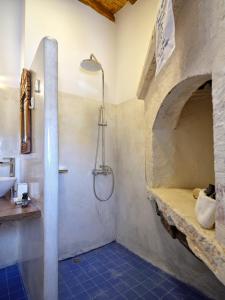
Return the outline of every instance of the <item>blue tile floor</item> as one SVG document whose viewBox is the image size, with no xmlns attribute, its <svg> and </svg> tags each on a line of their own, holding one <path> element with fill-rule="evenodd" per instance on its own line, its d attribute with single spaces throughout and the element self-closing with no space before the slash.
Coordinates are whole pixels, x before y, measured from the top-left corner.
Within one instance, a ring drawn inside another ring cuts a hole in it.
<svg viewBox="0 0 225 300">
<path fill-rule="evenodd" d="M 27 298 L 25 290 L 21 276 L 17 265 L 15 265 L 2 269 L 0 269 L 0 300 L 27 300 Z"/>
<path fill-rule="evenodd" d="M 71 299 L 84 300 L 94 299 L 111 300 L 127 299 L 131 300 L 136 299 L 150 299 L 148 300 L 161 299 L 170 300 L 174 299 L 203 300 L 209 299 L 198 291 L 191 287 L 181 282 L 137 256 L 116 242 L 114 242 L 103 247 L 70 259 L 59 262 L 59 300 L 67 300 Z"/>
</svg>

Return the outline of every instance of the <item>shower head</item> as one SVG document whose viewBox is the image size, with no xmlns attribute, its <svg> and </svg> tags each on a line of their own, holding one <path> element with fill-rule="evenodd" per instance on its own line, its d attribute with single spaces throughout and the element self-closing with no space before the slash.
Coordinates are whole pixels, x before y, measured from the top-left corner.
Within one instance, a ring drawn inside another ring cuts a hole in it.
<svg viewBox="0 0 225 300">
<path fill-rule="evenodd" d="M 102 106 L 104 109 L 104 89 L 105 91 L 104 85 L 105 87 L 104 80 L 104 71 L 101 64 L 100 63 L 97 59 L 94 54 L 91 54 L 89 58 L 87 59 L 82 60 L 80 66 L 84 69 L 91 72 L 96 72 L 101 70 L 102 78 Z"/>
<path fill-rule="evenodd" d="M 81 64 L 80 64 L 82 68 L 88 71 L 95 72 L 100 70 L 104 71 L 103 70 L 101 65 L 93 54 L 91 54 L 89 59 L 85 59 L 81 61 Z"/>
</svg>

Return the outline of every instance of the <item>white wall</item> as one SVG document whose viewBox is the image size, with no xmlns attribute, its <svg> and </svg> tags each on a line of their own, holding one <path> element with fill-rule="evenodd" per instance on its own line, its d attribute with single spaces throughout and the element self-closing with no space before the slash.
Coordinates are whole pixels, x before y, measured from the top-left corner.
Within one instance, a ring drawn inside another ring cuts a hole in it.
<svg viewBox="0 0 225 300">
<path fill-rule="evenodd" d="M 59 46 L 59 88 L 60 92 L 59 113 L 60 145 L 60 163 L 68 167 L 69 172 L 59 176 L 60 183 L 59 218 L 60 258 L 65 258 L 103 245 L 115 239 L 115 195 L 106 203 L 100 203 L 95 199 L 92 188 L 92 176 L 97 138 L 98 106 L 101 99 L 101 74 L 92 74 L 81 70 L 80 65 L 81 59 L 88 58 L 91 53 L 95 54 L 102 64 L 105 74 L 106 102 L 115 102 L 115 24 L 78 1 L 61 1 L 57 0 L 39 1 L 26 0 L 25 48 L 25 64 L 29 67 L 31 59 L 40 40 L 44 36 L 50 35 L 57 39 Z M 115 123 L 114 108 L 110 104 L 108 112 L 107 145 L 107 161 L 112 167 L 115 154 Z"/>
<path fill-rule="evenodd" d="M 63 1 L 58 0 L 40 1 L 26 0 L 25 48 L 25 65 L 29 67 L 31 59 L 40 40 L 44 36 L 54 36 L 57 40 L 59 44 L 59 90 L 65 92 L 93 99 L 99 99 L 100 95 L 100 78 L 94 75 L 88 74 L 80 70 L 79 64 L 82 59 L 88 57 L 93 52 L 101 62 L 105 71 L 106 87 L 106 99 L 112 103 L 119 103 L 135 97 L 146 54 L 154 25 L 157 8 L 158 4 L 158 0 L 151 1 L 147 0 L 138 1 L 133 5 L 128 4 L 116 14 L 116 20 L 115 24 L 78 1 L 67 0 Z"/>
<path fill-rule="evenodd" d="M 103 206 L 93 197 L 91 183 L 91 172 L 95 149 L 95 130 L 97 114 L 96 108 L 98 104 L 87 99 L 99 99 L 100 91 L 100 80 L 99 76 L 83 73 L 79 68 L 79 62 L 93 51 L 101 61 L 106 74 L 106 97 L 108 101 L 115 103 L 125 102 L 126 100 L 136 98 L 136 92 L 146 53 L 153 28 L 158 1 L 140 0 L 133 6 L 127 5 L 116 16 L 116 25 L 77 1 L 69 0 L 64 1 L 56 0 L 41 1 L 27 0 L 26 5 L 25 30 L 25 64 L 29 69 L 39 43 L 43 36 L 50 35 L 57 39 L 59 44 L 59 87 L 65 94 L 60 97 L 61 163 L 68 165 L 69 173 L 64 175 L 60 175 L 60 208 L 61 212 L 60 221 L 60 257 L 66 257 L 102 244 L 113 239 L 115 234 L 113 219 L 114 209 L 111 199 L 108 207 Z M 117 151 L 118 157 L 114 156 L 112 148 L 107 150 L 109 157 L 109 163 L 113 164 L 113 159 L 118 159 L 117 180 L 118 212 L 118 240 L 132 250 L 182 278 L 191 281 L 195 269 L 196 282 L 213 294 L 216 285 L 218 294 L 222 290 L 220 285 L 211 274 L 209 276 L 206 268 L 200 264 L 176 241 L 171 242 L 151 208 L 146 198 L 144 171 L 144 103 L 140 101 L 131 101 L 118 108 L 118 147 Z M 43 286 L 43 224 L 37 220 L 32 222 L 27 221 L 22 228 L 23 239 L 22 246 L 23 268 L 27 284 L 31 287 L 35 297 L 40 300 L 42 291 L 38 287 Z M 25 165 L 24 179 L 34 182 L 39 181 L 35 153 L 23 161 Z M 36 125 L 41 134 L 41 116 Z M 116 134 L 110 129 L 108 135 L 111 139 Z M 109 125 L 115 124 L 115 120 L 109 116 Z M 32 189 L 37 198 L 35 183 Z M 11 74 L 6 68 L 5 74 Z M 9 61 L 9 55 L 4 60 Z M 86 99 L 84 104 L 81 97 Z M 174 261 L 170 260 L 174 254 Z M 184 263 L 180 269 L 180 262 Z M 170 245 L 166 249 L 165 244 Z M 33 275 L 35 271 L 35 283 Z"/>
<path fill-rule="evenodd" d="M 111 102 L 115 102 L 115 73 L 115 25 L 110 21 L 78 1 L 70 0 L 63 1 L 59 0 L 41 0 L 37 1 L 31 0 L 26 0 L 25 27 L 25 66 L 30 67 L 31 62 L 37 47 L 41 39 L 45 36 L 52 36 L 58 41 L 59 47 L 59 90 L 65 92 L 93 99 L 99 99 L 101 95 L 101 77 L 94 74 L 88 74 L 80 70 L 80 63 L 82 59 L 87 58 L 93 52 L 100 61 L 105 71 L 106 85 L 106 99 Z"/>
<path fill-rule="evenodd" d="M 127 5 L 116 14 L 116 99 L 117 103 L 123 102 L 130 99 L 136 98 L 137 89 L 148 48 L 155 22 L 156 14 L 159 0 L 139 0 L 133 5 Z"/>
<path fill-rule="evenodd" d="M 0 123 L 0 158 L 4 157 L 13 156 L 17 156 L 19 152 L 19 131 L 18 129 L 20 125 L 19 117 L 20 117 L 19 89 L 6 87 L 0 89 L 0 110 L 1 114 Z M 1 165 L 0 171 L 0 177 L 1 175 L 1 171 L 3 168 Z"/>
<path fill-rule="evenodd" d="M 30 67 L 34 55 L 41 39 L 45 36 L 53 36 L 59 42 L 59 90 L 88 98 L 99 99 L 100 95 L 100 80 L 97 76 L 88 74 L 80 70 L 80 61 L 93 52 L 101 62 L 105 71 L 106 85 L 106 99 L 112 103 L 121 102 L 135 97 L 139 79 L 144 62 L 155 19 L 156 9 L 159 0 L 150 1 L 146 0 L 138 1 L 133 5 L 128 4 L 116 14 L 116 24 L 110 21 L 78 1 L 70 0 L 63 1 L 57 0 L 40 1 L 26 0 L 24 5 L 24 0 L 0 0 L 0 35 L 3 41 L 0 56 L 0 84 L 19 86 L 20 66 Z"/>
<path fill-rule="evenodd" d="M 32 91 L 35 98 L 35 108 L 32 112 L 32 153 L 28 155 L 21 155 L 21 178 L 23 182 L 27 182 L 29 187 L 29 194 L 41 209 L 43 216 L 39 219 L 31 219 L 21 222 L 20 235 L 21 242 L 20 247 L 20 254 L 21 268 L 24 281 L 32 299 L 36 300 L 49 299 L 57 299 L 58 281 L 58 143 L 57 97 L 58 93 L 57 86 L 57 41 L 49 39 L 43 39 L 40 44 L 31 67 L 33 82 Z M 35 78 L 41 80 L 41 94 L 34 93 Z"/>
<path fill-rule="evenodd" d="M 1 109 L 0 128 L 0 159 L 3 157 L 18 157 L 19 151 L 19 93 L 20 69 L 21 45 L 23 30 L 22 23 L 24 6 L 23 0 L 0 0 L 0 38 L 1 42 L 0 59 L 0 105 Z M 14 264 L 18 261 L 19 241 L 18 225 L 15 221 L 0 225 L 0 268 L 5 266 Z M 8 176 L 9 172 L 9 167 L 0 167 L 0 176 Z M 16 161 L 16 172 L 18 168 L 18 158 Z M 18 176 L 18 171 L 16 175 Z"/>
<path fill-rule="evenodd" d="M 26 0 L 24 6 L 24 0 L 0 0 L 0 35 L 3 41 L 0 56 L 0 84 L 19 86 L 20 65 L 25 63 L 25 67 L 29 68 L 33 57 L 41 39 L 45 36 L 53 36 L 59 42 L 59 89 L 65 92 L 96 99 L 100 97 L 100 83 L 99 78 L 81 71 L 79 65 L 81 60 L 93 52 L 101 62 L 104 68 L 106 77 L 106 99 L 111 102 L 121 102 L 136 96 L 136 90 L 153 28 L 158 0 L 151 1 L 147 0 L 138 1 L 133 5 L 128 4 L 116 14 L 116 24 L 110 21 L 78 1 L 68 0 L 64 1 L 56 0 L 41 1 Z M 24 7 L 25 6 L 25 21 L 24 19 Z"/>
<path fill-rule="evenodd" d="M 0 61 L 0 88 L 6 85 L 6 86 L 19 87 L 20 77 L 21 58 L 22 50 L 23 28 L 24 4 L 24 0 L 0 0 L 0 38 L 1 42 Z"/>
<path fill-rule="evenodd" d="M 44 222 L 43 217 L 39 219 L 24 220 L 20 225 L 20 258 L 22 274 L 25 285 L 31 296 L 35 299 L 43 299 L 44 271 L 44 233 L 43 224 Z M 44 168 L 43 163 L 44 151 L 43 147 L 44 133 L 44 96 L 43 89 L 41 94 L 35 94 L 32 88 L 36 101 L 35 110 L 32 111 L 32 154 L 26 155 L 21 155 L 21 178 L 22 182 L 27 182 L 29 186 L 29 191 L 32 197 L 37 201 L 37 205 L 43 210 Z M 37 77 L 44 83 L 43 45 L 41 45 L 36 54 L 34 63 L 32 67 L 33 72 L 32 75 L 34 79 Z M 33 280 L 32 275 L 35 271 L 35 280 Z"/>
<path fill-rule="evenodd" d="M 19 126 L 19 90 L 15 88 L 1 87 L 0 90 L 0 108 L 1 113 L 0 124 L 0 160 L 4 157 L 17 157 L 19 152 L 19 134 L 18 130 Z M 8 223 L 0 225 L 0 268 L 9 265 L 16 263 L 18 259 L 18 253 L 19 249 L 18 244 L 19 240 L 18 229 L 17 223 L 13 222 L 8 222 Z M 0 166 L 0 176 L 9 176 L 9 166 Z M 16 160 L 17 165 L 18 160 Z M 18 177 L 18 171 L 17 174 Z"/>
<path fill-rule="evenodd" d="M 101 246 L 115 240 L 116 213 L 115 190 L 111 199 L 106 202 L 99 202 L 95 197 L 93 191 L 93 177 L 92 172 L 94 165 L 97 137 L 98 112 L 99 104 L 97 101 L 86 99 L 65 93 L 60 93 L 59 98 L 59 114 L 60 164 L 68 168 L 68 173 L 60 174 L 59 179 L 59 255 L 60 259 L 71 257 L 75 255 Z M 106 104 L 107 114 L 106 143 L 106 163 L 112 167 L 115 173 L 116 157 L 116 140 L 115 123 L 116 109 L 115 105 Z M 111 176 L 98 176 L 97 181 L 97 190 L 106 194 L 110 193 L 111 185 Z"/>
</svg>

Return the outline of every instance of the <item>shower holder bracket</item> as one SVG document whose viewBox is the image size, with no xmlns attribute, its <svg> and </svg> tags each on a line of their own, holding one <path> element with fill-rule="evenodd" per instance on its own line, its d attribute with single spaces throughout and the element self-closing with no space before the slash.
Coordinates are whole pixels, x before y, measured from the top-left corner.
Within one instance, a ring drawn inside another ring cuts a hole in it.
<svg viewBox="0 0 225 300">
<path fill-rule="evenodd" d="M 107 126 L 107 122 L 101 123 L 99 121 L 98 126 Z"/>
</svg>

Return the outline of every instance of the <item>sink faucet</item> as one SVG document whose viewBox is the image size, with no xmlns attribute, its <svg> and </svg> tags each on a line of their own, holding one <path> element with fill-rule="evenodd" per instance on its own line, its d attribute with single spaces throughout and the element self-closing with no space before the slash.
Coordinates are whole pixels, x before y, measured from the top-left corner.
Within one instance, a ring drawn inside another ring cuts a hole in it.
<svg viewBox="0 0 225 300">
<path fill-rule="evenodd" d="M 7 158 L 3 158 L 3 160 L 9 160 L 7 161 L 0 161 L 0 165 L 8 165 L 10 166 L 9 175 L 11 177 L 15 177 L 15 158 L 13 157 L 5 157 Z"/>
</svg>

